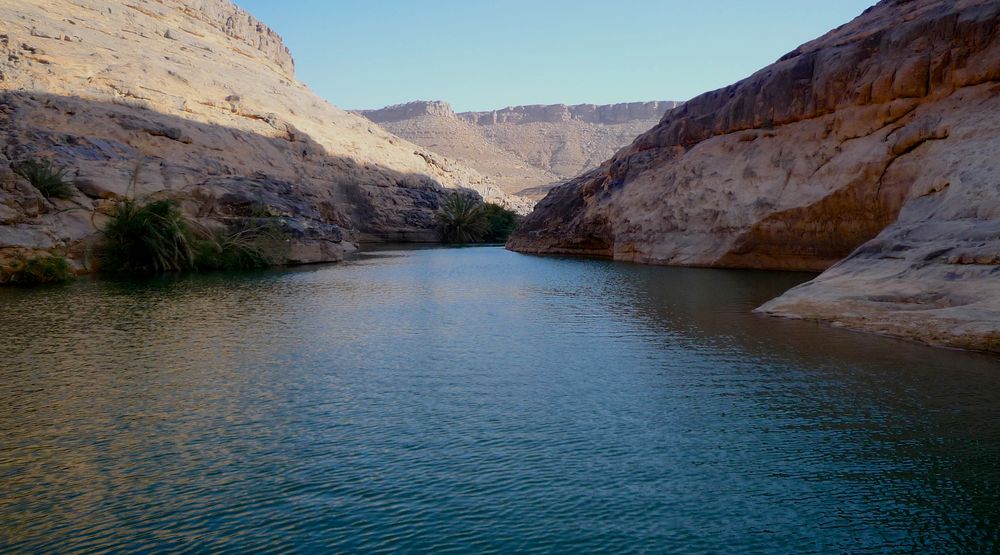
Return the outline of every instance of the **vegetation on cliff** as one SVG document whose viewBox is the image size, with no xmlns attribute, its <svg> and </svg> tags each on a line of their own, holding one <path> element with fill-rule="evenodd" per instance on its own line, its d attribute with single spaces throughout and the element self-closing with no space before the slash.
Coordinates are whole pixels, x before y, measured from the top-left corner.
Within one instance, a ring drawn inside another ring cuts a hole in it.
<svg viewBox="0 0 1000 555">
<path fill-rule="evenodd" d="M 46 198 L 67 199 L 73 197 L 76 191 L 72 184 L 67 180 L 68 170 L 64 168 L 54 166 L 51 161 L 30 159 L 14 166 L 14 171 L 19 175 L 27 180 Z"/>
<path fill-rule="evenodd" d="M 142 159 L 136 163 L 129 187 L 130 195 L 118 201 L 103 231 L 99 247 L 100 269 L 105 272 L 128 273 L 154 273 L 214 270 L 242 270 L 263 268 L 281 263 L 280 250 L 288 241 L 275 225 L 254 226 L 241 222 L 235 232 L 208 229 L 184 214 L 176 201 L 168 198 L 135 199 L 142 167 Z"/>
</svg>

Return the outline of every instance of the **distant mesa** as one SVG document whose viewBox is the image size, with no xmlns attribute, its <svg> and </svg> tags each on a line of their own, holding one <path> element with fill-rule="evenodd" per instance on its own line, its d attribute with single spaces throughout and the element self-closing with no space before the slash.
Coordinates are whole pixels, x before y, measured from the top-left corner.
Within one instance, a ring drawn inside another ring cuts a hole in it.
<svg viewBox="0 0 1000 555">
<path fill-rule="evenodd" d="M 604 105 L 589 104 L 569 105 L 562 104 L 515 106 L 492 111 L 456 113 L 446 101 L 416 101 L 375 110 L 364 110 L 357 112 L 394 134 L 463 163 L 492 178 L 503 190 L 536 199 L 542 197 L 554 185 L 595 167 L 640 134 L 658 123 L 664 114 L 682 104 L 674 101 L 635 102 Z"/>
<path fill-rule="evenodd" d="M 416 101 L 407 103 L 390 106 L 377 110 L 363 110 L 355 112 L 377 123 L 392 123 L 425 116 L 455 117 L 456 116 L 449 103 L 438 101 Z"/>
<path fill-rule="evenodd" d="M 560 123 L 570 121 L 577 121 L 605 125 L 617 125 L 636 121 L 659 120 L 668 110 L 681 106 L 681 102 L 669 101 L 634 102 L 603 105 L 590 104 L 568 105 L 563 104 L 514 106 L 492 111 L 455 113 L 448 102 L 438 101 L 416 101 L 373 110 L 360 110 L 358 113 L 377 123 L 392 123 L 423 116 L 431 116 L 454 117 L 475 125 L 482 125 L 540 123 Z"/>
<path fill-rule="evenodd" d="M 679 106 L 681 102 L 669 101 L 621 103 L 606 105 L 584 104 L 570 106 L 561 104 L 551 105 L 535 105 L 511 107 L 493 111 L 462 113 L 458 117 L 477 125 L 491 125 L 509 123 L 515 124 L 534 123 L 557 123 L 571 121 L 577 121 L 602 125 L 616 125 L 654 120 L 659 120 L 667 111 Z"/>
</svg>

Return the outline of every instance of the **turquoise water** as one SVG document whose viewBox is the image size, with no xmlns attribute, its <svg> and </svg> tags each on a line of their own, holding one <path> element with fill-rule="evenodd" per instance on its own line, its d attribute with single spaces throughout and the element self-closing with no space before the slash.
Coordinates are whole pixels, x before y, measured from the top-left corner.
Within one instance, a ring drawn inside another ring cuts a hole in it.
<svg viewBox="0 0 1000 555">
<path fill-rule="evenodd" d="M 64 287 L 0 291 L 0 551 L 423 552 L 837 552 L 854 551 L 991 552 L 1000 546 L 1000 360 L 750 314 L 751 309 L 809 275 L 645 267 L 596 261 L 521 256 L 498 248 L 381 250 L 344 264 L 291 271 L 164 278 L 138 282 L 84 281 Z"/>
</svg>

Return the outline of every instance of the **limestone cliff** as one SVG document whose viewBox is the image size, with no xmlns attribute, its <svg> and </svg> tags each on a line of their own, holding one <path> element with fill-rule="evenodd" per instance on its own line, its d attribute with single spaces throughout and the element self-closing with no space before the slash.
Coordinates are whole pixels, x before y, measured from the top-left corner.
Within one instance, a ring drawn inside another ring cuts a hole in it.
<svg viewBox="0 0 1000 555">
<path fill-rule="evenodd" d="M 913 338 L 931 343 L 1000 351 L 1000 75 L 1000 3 L 990 0 L 884 0 L 855 20 L 799 48 L 744 81 L 690 100 L 599 168 L 557 188 L 542 201 L 508 245 L 521 252 L 589 254 L 645 263 L 770 269 L 829 270 L 818 279 L 764 306 L 767 313 L 837 322 L 844 326 Z"/>
<path fill-rule="evenodd" d="M 37 251 L 67 252 L 80 266 L 88 266 L 87 252 L 103 222 L 107 200 L 125 194 L 137 163 L 141 164 L 138 194 L 178 198 L 188 212 L 216 225 L 265 213 L 282 218 L 295 235 L 290 262 L 336 260 L 354 242 L 366 240 L 434 240 L 433 214 L 449 188 L 463 188 L 519 210 L 530 205 L 506 194 L 477 172 L 385 132 L 367 120 L 330 105 L 295 79 L 292 58 L 278 35 L 228 0 L 9 0 L 0 4 L 0 259 Z M 9 170 L 10 164 L 29 159 L 46 159 L 71 170 L 78 192 L 73 199 L 49 201 Z"/>
<path fill-rule="evenodd" d="M 598 106 L 591 104 L 569 106 L 560 104 L 511 107 L 496 111 L 455 113 L 448 103 L 419 101 L 360 113 L 395 134 L 461 162 L 492 178 L 503 190 L 534 198 L 542 197 L 553 185 L 594 167 L 660 120 L 664 113 L 678 106 L 678 102 L 640 102 Z"/>
<path fill-rule="evenodd" d="M 574 121 L 604 125 L 615 125 L 638 121 L 659 120 L 667 111 L 679 106 L 680 102 L 658 101 L 603 105 L 585 104 L 569 106 L 563 104 L 519 106 L 484 112 L 469 112 L 458 114 L 460 118 L 476 125 L 484 126 L 509 123 L 513 124 L 536 123 L 556 123 Z"/>
</svg>

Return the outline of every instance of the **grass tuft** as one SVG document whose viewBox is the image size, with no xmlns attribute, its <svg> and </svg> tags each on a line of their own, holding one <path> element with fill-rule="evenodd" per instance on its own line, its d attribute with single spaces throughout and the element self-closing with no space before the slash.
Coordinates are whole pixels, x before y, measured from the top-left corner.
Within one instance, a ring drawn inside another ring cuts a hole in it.
<svg viewBox="0 0 1000 555">
<path fill-rule="evenodd" d="M 203 239 L 199 241 L 195 263 L 197 270 L 246 270 L 267 268 L 279 262 L 277 254 L 269 246 L 270 239 L 274 239 L 279 243 L 283 241 L 259 229 L 248 229 L 234 233 L 213 232 L 209 234 Z"/>
<path fill-rule="evenodd" d="M 26 179 L 46 198 L 68 199 L 75 195 L 75 187 L 67 180 L 68 170 L 64 168 L 54 166 L 49 160 L 27 160 L 14 166 L 14 170 L 17 174 Z"/>
<path fill-rule="evenodd" d="M 61 256 L 46 256 L 29 259 L 25 258 L 19 259 L 12 266 L 0 269 L 0 284 L 34 285 L 39 284 L 60 283 L 70 281 L 75 275 L 68 260 Z"/>
<path fill-rule="evenodd" d="M 195 270 L 196 251 L 194 237 L 187 220 L 173 200 L 158 200 L 142 202 L 131 199 L 122 199 L 104 230 L 101 251 L 102 268 L 108 272 L 155 273 Z"/>
<path fill-rule="evenodd" d="M 108 272 L 131 273 L 154 273 L 223 270 L 243 270 L 265 268 L 283 262 L 282 249 L 287 249 L 287 237 L 277 226 L 248 227 L 234 233 L 207 230 L 185 217 L 176 202 L 169 200 L 139 201 L 126 198 L 120 202 L 103 232 L 103 239 L 99 249 L 102 269 Z"/>
</svg>

